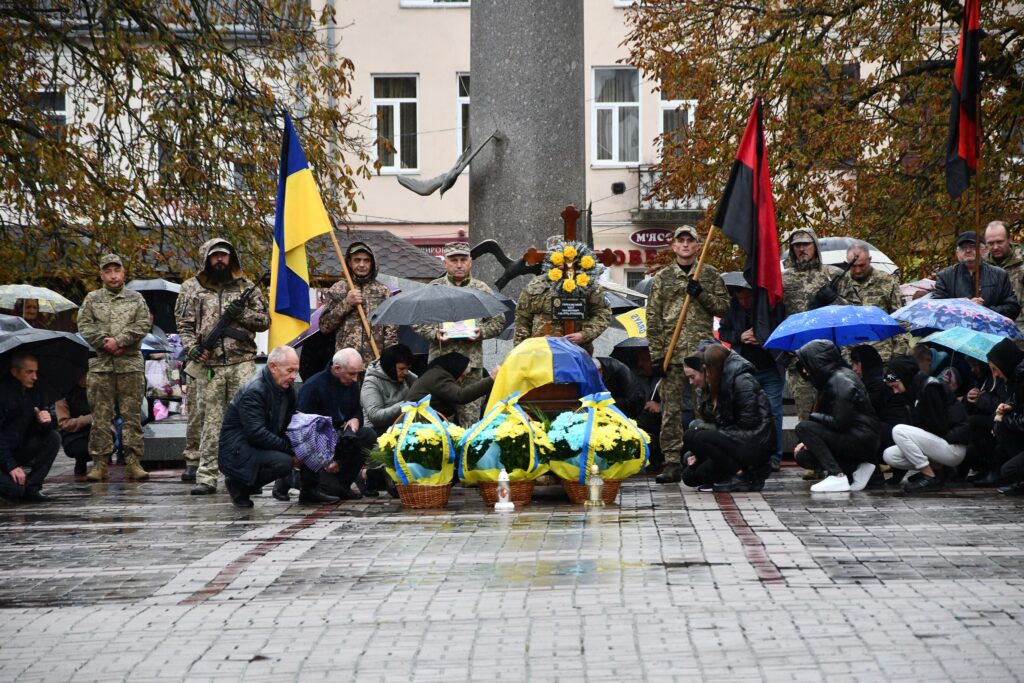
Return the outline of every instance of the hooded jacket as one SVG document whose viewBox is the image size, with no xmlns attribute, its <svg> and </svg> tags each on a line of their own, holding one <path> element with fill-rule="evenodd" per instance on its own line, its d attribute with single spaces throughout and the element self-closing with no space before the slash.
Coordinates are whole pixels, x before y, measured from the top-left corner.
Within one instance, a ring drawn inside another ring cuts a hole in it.
<svg viewBox="0 0 1024 683">
<path fill-rule="evenodd" d="M 757 455 L 747 454 L 743 460 L 748 463 L 766 461 L 775 448 L 775 424 L 768 397 L 754 376 L 755 368 L 753 364 L 735 352 L 731 351 L 724 361 L 715 414 L 715 421 L 720 433 L 753 446 L 758 450 Z"/>
<path fill-rule="evenodd" d="M 951 444 L 966 445 L 970 443 L 970 432 L 966 410 L 962 402 L 958 400 L 948 384 L 934 377 L 927 377 L 922 380 L 917 390 L 911 413 L 911 423 L 943 439 Z"/>
<path fill-rule="evenodd" d="M 431 395 L 431 407 L 454 422 L 457 406 L 469 403 L 489 393 L 493 385 L 493 378 L 487 377 L 472 383 L 459 384 L 449 370 L 442 364 L 433 364 L 411 385 L 405 401 L 417 401 L 427 395 Z"/>
<path fill-rule="evenodd" d="M 366 365 L 376 358 L 356 308 L 345 301 L 349 288 L 347 281 L 341 278 L 325 294 L 325 304 L 319 320 L 320 333 L 335 335 L 335 350 L 354 348 L 360 353 Z M 353 272 L 353 283 L 363 294 L 363 309 L 368 319 L 371 314 L 390 294 L 390 288 L 376 279 L 378 268 L 375 256 L 371 248 L 362 242 L 353 242 L 346 251 L 345 258 L 347 263 L 353 254 L 362 251 L 371 257 L 371 270 L 366 278 L 357 278 Z M 377 325 L 370 328 L 379 351 L 398 342 L 397 325 Z"/>
<path fill-rule="evenodd" d="M 980 294 L 986 307 L 1014 321 L 1021 312 L 1021 305 L 1014 292 L 1007 274 L 1003 269 L 982 261 L 980 273 Z M 957 263 L 944 269 L 937 274 L 932 299 L 965 298 L 973 298 L 975 294 L 975 281 L 973 269 L 961 263 Z"/>
<path fill-rule="evenodd" d="M 183 284 L 176 303 L 175 316 L 181 342 L 186 351 L 197 345 L 219 321 L 229 304 L 240 298 L 243 292 L 253 284 L 242 272 L 236 250 L 228 240 L 216 237 L 207 241 L 200 247 L 199 254 L 202 270 Z M 223 336 L 211 353 L 210 357 L 203 365 L 209 367 L 222 367 L 254 360 L 256 355 L 255 333 L 268 330 L 270 323 L 268 304 L 258 287 L 248 299 L 242 315 L 233 321 L 228 333 Z M 230 278 L 224 283 L 216 283 L 210 276 L 207 266 L 212 249 L 222 244 L 230 250 L 229 260 Z"/>
<path fill-rule="evenodd" d="M 1007 379 L 1008 392 L 1012 399 L 1009 403 L 1013 406 L 1012 410 L 1004 415 L 1000 424 L 1005 428 L 1018 433 L 1024 433 L 1024 352 L 1012 340 L 1004 339 L 996 344 L 989 352 L 987 356 L 990 363 L 996 366 Z"/>
<path fill-rule="evenodd" d="M 863 439 L 872 443 L 871 450 L 877 445 L 879 423 L 863 383 L 859 377 L 844 364 L 840 351 L 831 341 L 815 340 L 805 344 L 796 352 L 797 360 L 808 373 L 810 381 L 817 391 L 817 400 L 810 419 L 859 440 Z"/>
<path fill-rule="evenodd" d="M 410 371 L 404 381 L 400 382 L 391 378 L 377 360 L 368 365 L 360 393 L 360 401 L 366 420 L 370 422 L 377 432 L 381 433 L 394 423 L 396 419 L 401 413 L 401 406 L 418 376 Z"/>
<path fill-rule="evenodd" d="M 787 315 L 807 311 L 814 307 L 812 301 L 816 293 L 842 273 L 841 268 L 822 264 L 820 245 L 815 230 L 808 228 L 802 228 L 793 231 L 790 237 L 790 243 L 786 267 L 783 276 L 784 305 Z M 840 277 L 833 287 L 838 297 L 831 303 L 836 305 L 849 304 L 857 305 L 861 303 L 849 277 Z M 807 262 L 801 262 L 797 260 L 792 239 L 802 233 L 811 237 L 815 246 L 815 256 Z"/>
</svg>

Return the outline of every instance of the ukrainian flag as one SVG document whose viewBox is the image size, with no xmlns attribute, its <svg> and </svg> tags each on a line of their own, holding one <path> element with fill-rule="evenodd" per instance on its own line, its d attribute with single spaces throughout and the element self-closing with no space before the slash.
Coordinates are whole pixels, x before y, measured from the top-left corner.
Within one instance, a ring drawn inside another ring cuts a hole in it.
<svg viewBox="0 0 1024 683">
<path fill-rule="evenodd" d="M 285 111 L 285 127 L 282 142 L 271 267 L 269 345 L 271 349 L 289 342 L 309 328 L 310 314 L 308 263 L 304 245 L 308 240 L 332 230 L 330 220 L 289 115 Z"/>
<path fill-rule="evenodd" d="M 503 400 L 515 392 L 523 394 L 536 387 L 550 383 L 578 383 L 580 397 L 606 390 L 592 359 L 583 349 L 561 337 L 534 337 L 525 340 L 511 350 L 502 363 L 500 370 L 495 379 L 485 413 L 490 411 L 499 400 Z"/>
</svg>

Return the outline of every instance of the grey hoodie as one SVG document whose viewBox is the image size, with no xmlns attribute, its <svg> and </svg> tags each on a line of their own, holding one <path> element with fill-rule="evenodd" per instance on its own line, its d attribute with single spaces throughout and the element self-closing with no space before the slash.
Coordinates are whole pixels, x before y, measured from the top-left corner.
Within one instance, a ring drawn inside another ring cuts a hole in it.
<svg viewBox="0 0 1024 683">
<path fill-rule="evenodd" d="M 368 364 L 360 395 L 360 401 L 365 417 L 364 421 L 370 423 L 378 434 L 387 429 L 401 413 L 400 404 L 404 401 L 409 389 L 418 376 L 410 371 L 404 382 L 399 382 L 391 379 L 381 366 L 379 359 Z"/>
</svg>

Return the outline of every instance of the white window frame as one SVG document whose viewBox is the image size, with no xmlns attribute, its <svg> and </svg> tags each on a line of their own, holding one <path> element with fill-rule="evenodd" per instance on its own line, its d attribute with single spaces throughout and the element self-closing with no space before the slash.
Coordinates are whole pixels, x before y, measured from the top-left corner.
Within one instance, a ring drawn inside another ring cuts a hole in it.
<svg viewBox="0 0 1024 683">
<path fill-rule="evenodd" d="M 638 68 L 625 66 L 594 66 L 592 70 L 591 86 L 592 90 L 591 141 L 591 162 L 593 167 L 608 168 L 635 168 L 641 164 L 643 148 L 643 118 L 641 90 L 642 81 Z M 610 71 L 612 70 L 631 70 L 637 73 L 637 90 L 635 102 L 597 102 L 597 75 L 599 71 Z M 619 113 L 621 107 L 637 107 L 637 159 L 633 161 L 620 161 L 618 157 Z M 608 160 L 598 160 L 598 112 L 602 110 L 613 110 L 612 133 L 612 148 L 615 158 Z"/>
<path fill-rule="evenodd" d="M 372 96 L 371 105 L 374 115 L 374 122 L 373 126 L 374 138 L 378 137 L 378 124 L 377 111 L 380 106 L 389 106 L 393 107 L 394 132 L 395 138 L 392 142 L 395 149 L 395 166 L 381 166 L 380 175 L 390 175 L 413 174 L 419 173 L 420 150 L 419 145 L 419 128 L 421 112 L 419 105 L 420 80 L 419 74 L 405 73 L 376 73 L 371 75 L 371 92 Z M 416 168 L 401 168 L 401 104 L 413 102 L 416 106 L 417 129 L 414 134 L 416 142 Z M 416 83 L 416 98 L 378 98 L 374 95 L 376 91 L 375 84 L 377 78 L 414 78 Z M 374 160 L 378 158 L 375 144 L 373 150 Z"/>
<path fill-rule="evenodd" d="M 434 9 L 457 8 L 469 8 L 471 5 L 471 0 L 452 0 L 448 1 L 438 0 L 400 0 L 400 8 L 414 8 L 419 9 L 423 8 Z"/>
<path fill-rule="evenodd" d="M 467 142 L 463 138 L 463 129 L 464 125 L 463 114 L 463 105 L 470 107 L 471 114 L 471 94 L 472 82 L 470 72 L 457 72 L 455 85 L 456 103 L 456 153 L 461 154 L 464 150 Z M 470 78 L 470 96 L 461 96 L 459 87 L 462 77 Z"/>
<path fill-rule="evenodd" d="M 659 138 L 667 132 L 664 127 L 664 116 L 666 111 L 674 111 L 680 108 L 686 109 L 687 126 L 692 126 L 697 105 L 697 100 L 667 100 L 661 99 L 661 93 L 659 93 L 659 107 L 658 118 Z"/>
</svg>

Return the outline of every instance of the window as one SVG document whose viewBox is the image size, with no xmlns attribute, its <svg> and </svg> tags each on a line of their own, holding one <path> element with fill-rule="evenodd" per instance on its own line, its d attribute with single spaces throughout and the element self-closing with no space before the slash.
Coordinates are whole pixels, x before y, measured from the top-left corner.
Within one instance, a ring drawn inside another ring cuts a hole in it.
<svg viewBox="0 0 1024 683">
<path fill-rule="evenodd" d="M 598 165 L 638 164 L 639 160 L 640 132 L 639 75 L 635 68 L 597 68 L 594 72 L 593 162 Z"/>
<path fill-rule="evenodd" d="M 456 133 L 457 145 L 457 153 L 461 153 L 470 142 L 469 131 L 470 101 L 470 75 L 465 73 L 461 73 L 457 75 L 457 129 Z"/>
<path fill-rule="evenodd" d="M 662 91 L 660 103 L 659 134 L 670 134 L 671 140 L 675 143 L 674 154 L 678 155 L 682 153 L 681 143 L 685 137 L 686 131 L 692 121 L 697 101 L 691 100 L 671 99 L 672 95 Z"/>
<path fill-rule="evenodd" d="M 457 7 L 469 7 L 472 0 L 400 0 L 400 7 L 405 8 L 434 8 Z"/>
<path fill-rule="evenodd" d="M 625 286 L 631 289 L 636 289 L 637 285 L 646 277 L 646 271 L 643 269 L 625 269 Z"/>
<path fill-rule="evenodd" d="M 373 103 L 377 117 L 377 155 L 385 172 L 406 172 L 418 170 L 417 102 L 418 76 L 374 76 L 374 96 Z"/>
</svg>

